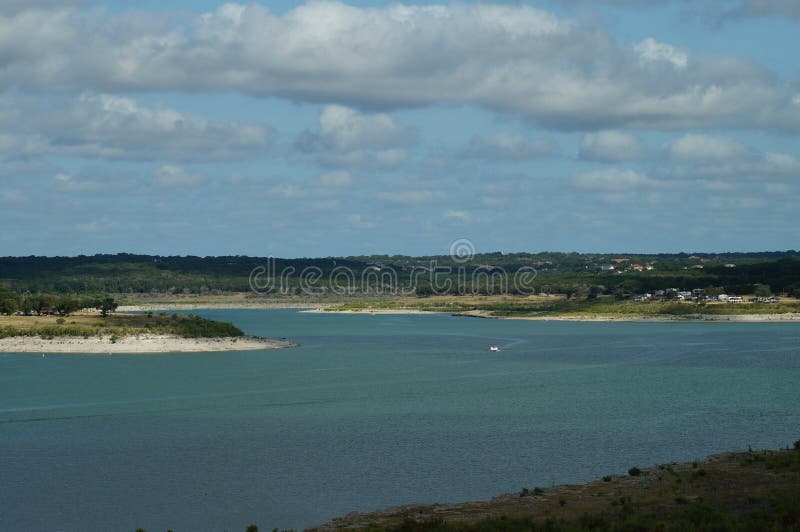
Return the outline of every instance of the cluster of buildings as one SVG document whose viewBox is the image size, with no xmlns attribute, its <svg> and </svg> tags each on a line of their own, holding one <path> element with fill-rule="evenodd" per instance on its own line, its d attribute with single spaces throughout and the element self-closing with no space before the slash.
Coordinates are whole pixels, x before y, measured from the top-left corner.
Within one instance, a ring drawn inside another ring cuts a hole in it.
<svg viewBox="0 0 800 532">
<path fill-rule="evenodd" d="M 740 296 L 735 295 L 721 294 L 714 296 L 706 294 L 704 289 L 696 289 L 689 291 L 685 291 L 675 288 L 669 288 L 664 290 L 657 290 L 652 293 L 647 293 L 634 297 L 635 302 L 663 301 L 670 300 L 682 301 L 705 302 L 743 303 L 744 302 L 777 303 L 778 299 L 774 297 L 753 297 L 745 300 Z"/>
<path fill-rule="evenodd" d="M 630 260 L 626 258 L 616 258 L 610 260 L 611 264 L 605 264 L 600 266 L 600 271 L 605 272 L 611 272 L 622 273 L 626 271 L 635 271 L 639 272 L 646 271 L 652 271 L 655 266 L 651 263 L 642 264 L 634 263 L 627 264 Z"/>
</svg>

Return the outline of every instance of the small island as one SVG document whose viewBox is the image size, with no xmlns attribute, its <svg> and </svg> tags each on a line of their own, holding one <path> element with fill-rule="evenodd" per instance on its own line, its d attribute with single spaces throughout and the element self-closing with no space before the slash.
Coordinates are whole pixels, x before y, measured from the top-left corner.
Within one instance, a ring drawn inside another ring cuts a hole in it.
<svg viewBox="0 0 800 532">
<path fill-rule="evenodd" d="M 211 320 L 192 314 L 187 315 L 147 312 L 139 314 L 115 313 L 116 304 L 110 297 L 66 306 L 60 301 L 48 306 L 0 316 L 0 353 L 43 353 L 108 354 L 148 354 L 179 352 L 202 352 L 259 350 L 292 347 L 296 345 L 286 340 L 275 340 L 246 335 L 233 324 Z"/>
</svg>

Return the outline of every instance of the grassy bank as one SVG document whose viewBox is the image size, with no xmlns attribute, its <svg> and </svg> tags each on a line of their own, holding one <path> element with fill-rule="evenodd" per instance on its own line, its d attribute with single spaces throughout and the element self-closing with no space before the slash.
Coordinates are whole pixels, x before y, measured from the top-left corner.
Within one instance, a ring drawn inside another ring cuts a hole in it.
<svg viewBox="0 0 800 532">
<path fill-rule="evenodd" d="M 66 317 L 46 316 L 0 316 L 0 338 L 19 337 L 39 337 L 49 339 L 60 337 L 82 337 L 109 336 L 115 338 L 143 334 L 152 334 L 176 336 L 184 338 L 209 338 L 240 337 L 245 334 L 232 324 L 205 319 L 195 315 L 139 314 L 113 314 L 104 318 L 98 313 L 82 313 Z"/>
<path fill-rule="evenodd" d="M 800 450 L 783 449 L 770 451 L 751 451 L 721 454 L 696 462 L 662 464 L 647 468 L 632 467 L 626 474 L 609 475 L 588 484 L 522 488 L 519 492 L 494 497 L 491 501 L 450 504 L 412 505 L 363 514 L 354 513 L 321 526 L 317 530 L 335 530 L 339 529 L 406 532 L 429 531 L 504 531 L 663 530 L 667 531 L 698 530 L 732 531 L 745 530 L 800 530 Z"/>
<path fill-rule="evenodd" d="M 568 317 L 572 316 L 599 317 L 618 317 L 622 318 L 670 316 L 760 315 L 800 313 L 800 301 L 789 299 L 776 303 L 724 303 L 654 302 L 638 303 L 627 300 L 618 301 L 611 297 L 601 297 L 594 299 L 568 299 L 563 296 L 444 296 L 425 298 L 399 298 L 382 300 L 352 301 L 330 307 L 329 310 L 367 311 L 372 310 L 400 310 L 405 309 L 427 311 L 461 313 L 480 311 L 494 317 Z"/>
</svg>

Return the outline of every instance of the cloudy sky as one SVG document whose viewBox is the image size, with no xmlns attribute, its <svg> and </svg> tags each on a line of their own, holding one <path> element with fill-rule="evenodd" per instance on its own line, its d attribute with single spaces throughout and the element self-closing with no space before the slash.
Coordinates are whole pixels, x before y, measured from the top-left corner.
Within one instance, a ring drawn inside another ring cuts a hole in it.
<svg viewBox="0 0 800 532">
<path fill-rule="evenodd" d="M 0 255 L 46 255 L 128 251 L 159 254 L 317 256 L 378 253 L 445 254 L 452 240 L 469 237 L 479 251 L 676 251 L 772 250 L 800 248 L 797 212 L 800 195 L 800 3 L 795 0 L 565 0 L 429 3 L 280 1 L 242 4 L 191 0 L 1 0 L 0 13 Z"/>
</svg>

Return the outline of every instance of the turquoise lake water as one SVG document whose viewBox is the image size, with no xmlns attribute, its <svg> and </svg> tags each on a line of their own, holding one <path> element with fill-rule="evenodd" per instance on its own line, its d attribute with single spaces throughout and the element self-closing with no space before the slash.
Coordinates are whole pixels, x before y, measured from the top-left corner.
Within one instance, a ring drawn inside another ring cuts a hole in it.
<svg viewBox="0 0 800 532">
<path fill-rule="evenodd" d="M 289 310 L 198 311 L 206 317 L 231 321 L 250 334 L 288 338 L 303 345 L 299 348 L 252 352 L 124 356 L 0 355 L 0 531 L 107 531 L 112 530 L 241 531 L 252 522 L 264 529 L 311 526 L 354 510 L 365 511 L 404 503 L 473 500 L 530 487 L 582 481 L 658 462 L 699 459 L 722 450 L 785 446 L 800 438 L 800 324 L 686 323 L 578 323 L 486 320 L 436 315 L 318 315 Z M 503 350 L 490 354 L 488 346 L 497 343 Z"/>
</svg>

